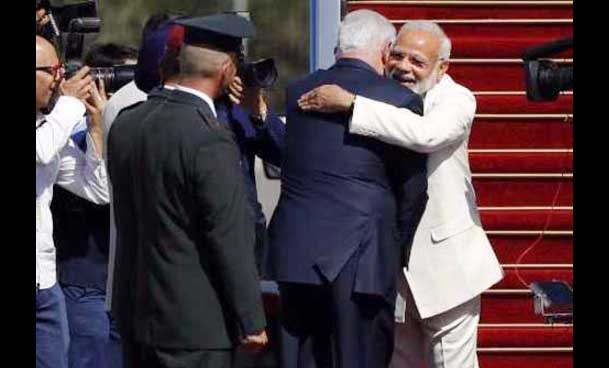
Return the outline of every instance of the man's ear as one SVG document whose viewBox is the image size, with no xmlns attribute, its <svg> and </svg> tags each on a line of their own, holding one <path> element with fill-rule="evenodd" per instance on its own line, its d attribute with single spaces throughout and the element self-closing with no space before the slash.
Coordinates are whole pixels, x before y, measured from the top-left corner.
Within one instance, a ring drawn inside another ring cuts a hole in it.
<svg viewBox="0 0 609 368">
<path fill-rule="evenodd" d="M 447 71 L 449 67 L 449 63 L 450 64 L 448 60 L 442 60 L 438 68 L 438 82 L 444 75 Z"/>
<path fill-rule="evenodd" d="M 382 51 L 382 60 L 383 66 L 386 66 L 389 61 L 390 53 L 392 47 L 392 43 L 390 42 L 388 42 L 384 47 Z"/>
</svg>

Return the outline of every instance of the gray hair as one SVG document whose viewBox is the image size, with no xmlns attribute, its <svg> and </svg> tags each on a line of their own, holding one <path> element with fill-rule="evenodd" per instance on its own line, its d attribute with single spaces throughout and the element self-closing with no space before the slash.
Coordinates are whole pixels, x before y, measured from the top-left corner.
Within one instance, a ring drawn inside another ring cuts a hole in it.
<svg viewBox="0 0 609 368">
<path fill-rule="evenodd" d="M 396 33 L 395 27 L 384 17 L 378 13 L 365 9 L 349 12 L 340 24 L 338 35 L 337 49 L 340 53 L 353 50 L 379 50 L 387 43 L 395 41 Z"/>
<path fill-rule="evenodd" d="M 436 36 L 440 39 L 441 43 L 440 49 L 438 52 L 439 59 L 447 60 L 450 58 L 451 48 L 451 42 L 450 40 L 440 26 L 434 22 L 422 20 L 406 22 L 401 28 L 398 34 L 398 38 L 401 35 L 410 31 L 423 31 L 428 32 Z"/>
<path fill-rule="evenodd" d="M 179 66 L 181 74 L 187 76 L 199 76 L 208 78 L 216 76 L 220 70 L 223 63 L 230 57 L 226 53 L 210 49 L 184 44 L 180 51 L 179 58 Z"/>
</svg>

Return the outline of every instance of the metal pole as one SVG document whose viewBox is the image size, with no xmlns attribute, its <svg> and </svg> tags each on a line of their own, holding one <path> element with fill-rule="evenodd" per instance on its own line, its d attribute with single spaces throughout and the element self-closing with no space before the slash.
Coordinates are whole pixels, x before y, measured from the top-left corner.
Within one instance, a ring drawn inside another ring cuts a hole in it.
<svg viewBox="0 0 609 368">
<path fill-rule="evenodd" d="M 341 18 L 341 0 L 310 0 L 310 71 L 312 72 L 320 68 L 329 68 L 334 62 L 334 49 L 336 45 L 337 37 L 337 33 Z"/>
</svg>

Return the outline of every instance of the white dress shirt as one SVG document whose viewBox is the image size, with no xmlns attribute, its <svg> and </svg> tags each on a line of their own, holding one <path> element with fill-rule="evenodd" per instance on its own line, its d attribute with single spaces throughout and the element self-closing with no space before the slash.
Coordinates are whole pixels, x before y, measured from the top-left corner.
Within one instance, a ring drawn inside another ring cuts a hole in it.
<svg viewBox="0 0 609 368">
<path fill-rule="evenodd" d="M 76 194 L 97 204 L 108 203 L 109 199 L 105 166 L 96 151 L 91 137 L 87 134 L 87 153 L 83 153 L 69 137 L 75 126 L 82 120 L 85 109 L 84 104 L 74 97 L 62 96 L 58 100 L 54 109 L 46 116 L 39 114 L 36 120 L 36 283 L 42 289 L 51 288 L 56 282 L 56 252 L 52 237 L 53 231 L 52 217 L 49 206 L 52 199 L 54 184 L 58 184 Z"/>
<path fill-rule="evenodd" d="M 179 85 L 177 85 L 174 87 L 178 90 L 192 94 L 204 100 L 209 106 L 215 118 L 217 115 L 214 103 L 212 98 L 206 94 L 200 91 L 187 87 Z"/>
<path fill-rule="evenodd" d="M 102 115 L 104 126 L 104 134 L 107 140 L 108 133 L 113 122 L 121 110 L 136 103 L 147 100 L 147 94 L 139 89 L 133 80 L 131 82 L 122 87 L 111 96 L 104 108 Z"/>
</svg>

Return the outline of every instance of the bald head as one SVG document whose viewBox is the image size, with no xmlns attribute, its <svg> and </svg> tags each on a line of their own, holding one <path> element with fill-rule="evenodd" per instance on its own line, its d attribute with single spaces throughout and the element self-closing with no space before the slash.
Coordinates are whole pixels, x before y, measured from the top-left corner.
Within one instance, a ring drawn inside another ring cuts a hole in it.
<svg viewBox="0 0 609 368">
<path fill-rule="evenodd" d="M 39 111 L 44 108 L 48 107 L 51 97 L 60 78 L 60 75 L 44 69 L 38 71 L 38 68 L 45 67 L 53 67 L 60 63 L 56 52 L 52 44 L 48 41 L 40 36 L 36 36 L 36 65 L 37 69 L 36 74 L 36 109 Z"/>
<path fill-rule="evenodd" d="M 36 66 L 54 65 L 58 63 L 58 58 L 54 47 L 49 41 L 42 37 L 36 35 Z"/>
</svg>

